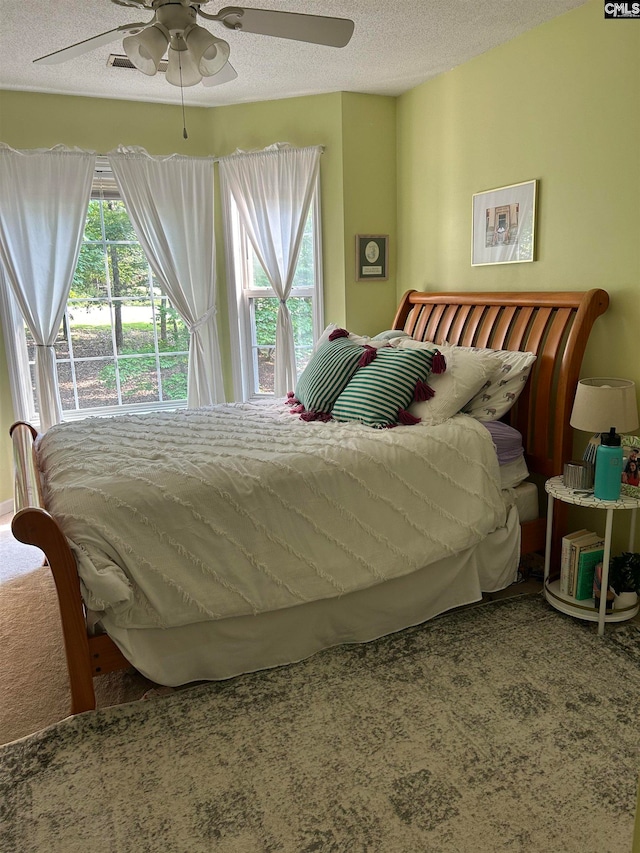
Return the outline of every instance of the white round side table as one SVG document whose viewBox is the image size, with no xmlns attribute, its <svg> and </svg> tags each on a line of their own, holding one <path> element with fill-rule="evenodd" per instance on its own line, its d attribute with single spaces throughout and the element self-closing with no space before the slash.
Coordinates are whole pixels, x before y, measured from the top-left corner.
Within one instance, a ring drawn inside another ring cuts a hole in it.
<svg viewBox="0 0 640 853">
<path fill-rule="evenodd" d="M 544 592 L 546 600 L 556 609 L 568 615 L 590 621 L 598 621 L 598 635 L 604 635 L 605 622 L 615 622 L 624 621 L 634 617 L 640 611 L 640 603 L 606 613 L 606 594 L 601 595 L 599 609 L 596 609 L 594 599 L 580 601 L 561 592 L 559 581 L 549 582 L 553 520 L 553 504 L 555 499 L 566 503 L 596 509 L 606 509 L 606 517 L 601 588 L 604 591 L 608 590 L 609 568 L 613 515 L 616 510 L 631 510 L 629 544 L 629 551 L 633 553 L 637 510 L 640 505 L 640 499 L 622 494 L 617 501 L 606 501 L 595 497 L 592 492 L 571 489 L 565 486 L 561 475 L 548 479 L 544 486 L 548 496 L 544 580 Z"/>
</svg>

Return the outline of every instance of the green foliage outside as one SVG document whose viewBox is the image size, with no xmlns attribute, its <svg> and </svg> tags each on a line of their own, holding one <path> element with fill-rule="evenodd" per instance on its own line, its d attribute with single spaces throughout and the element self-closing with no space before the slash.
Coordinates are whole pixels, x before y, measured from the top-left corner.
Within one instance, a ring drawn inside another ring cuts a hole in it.
<svg viewBox="0 0 640 853">
<path fill-rule="evenodd" d="M 151 315 L 148 262 L 139 243 L 123 202 L 117 199 L 105 200 L 93 199 L 89 204 L 84 237 L 70 293 L 70 299 L 78 299 L 78 307 L 99 308 L 109 303 L 107 281 L 111 282 L 117 356 L 145 353 L 155 354 L 154 330 L 153 321 L 157 323 L 163 399 L 178 400 L 187 398 L 187 355 L 163 356 L 162 352 L 189 351 L 189 335 L 185 324 L 155 282 L 155 317 L 150 317 L 150 322 L 123 322 L 123 311 L 128 306 L 148 307 Z M 152 355 L 144 358 L 117 358 L 123 399 L 137 398 L 146 394 L 157 395 L 156 358 Z M 105 327 L 73 323 L 73 334 L 89 344 L 111 334 Z M 111 394 L 116 388 L 116 364 L 110 363 L 100 369 L 96 380 Z"/>
<path fill-rule="evenodd" d="M 313 341 L 313 327 L 311 299 L 292 298 L 286 302 L 291 315 L 296 348 L 310 349 Z M 278 299 L 271 297 L 254 299 L 254 306 L 256 325 L 256 343 L 260 346 L 273 346 L 275 342 L 275 335 L 278 307 Z M 313 242 L 313 216 L 309 215 L 305 227 L 293 285 L 294 288 L 313 288 L 315 279 L 314 273 Z M 270 288 L 271 286 L 267 276 L 255 255 L 253 255 L 253 264 L 254 288 Z"/>
</svg>

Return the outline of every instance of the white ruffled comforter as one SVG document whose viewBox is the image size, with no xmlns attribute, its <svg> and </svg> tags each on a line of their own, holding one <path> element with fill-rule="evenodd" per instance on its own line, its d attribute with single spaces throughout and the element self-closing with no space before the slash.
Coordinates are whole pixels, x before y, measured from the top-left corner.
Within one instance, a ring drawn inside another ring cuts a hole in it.
<svg viewBox="0 0 640 853">
<path fill-rule="evenodd" d="M 497 458 L 488 430 L 464 414 L 436 426 L 407 426 L 381 431 L 354 424 L 302 422 L 281 403 L 271 405 L 237 404 L 199 410 L 92 419 L 52 427 L 41 439 L 38 450 L 48 506 L 71 543 L 78 560 L 85 599 L 89 609 L 108 612 L 111 621 L 122 627 L 170 627 L 211 619 L 269 611 L 354 591 L 413 571 L 443 557 L 466 549 L 506 522 L 506 507 L 500 490 Z"/>
</svg>

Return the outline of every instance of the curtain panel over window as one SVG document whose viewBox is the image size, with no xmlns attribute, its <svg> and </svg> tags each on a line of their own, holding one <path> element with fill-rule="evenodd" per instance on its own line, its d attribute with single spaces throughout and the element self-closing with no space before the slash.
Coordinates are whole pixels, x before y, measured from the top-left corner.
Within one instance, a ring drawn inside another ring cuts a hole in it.
<svg viewBox="0 0 640 853">
<path fill-rule="evenodd" d="M 319 169 L 321 146 L 298 149 L 281 142 L 260 152 L 238 153 L 220 159 L 219 163 L 225 186 L 232 195 L 247 233 L 259 260 L 279 300 L 276 330 L 274 391 L 276 396 L 283 396 L 296 385 L 296 367 L 293 328 L 286 301 L 290 293 L 300 249 L 300 245 Z"/>
<path fill-rule="evenodd" d="M 107 155 L 135 231 L 155 274 L 188 327 L 190 334 L 188 387 L 188 406 L 193 408 L 225 401 L 216 317 L 215 243 L 214 234 L 214 158 L 196 158 L 177 155 L 166 157 L 153 157 L 141 148 L 120 147 Z"/>
<path fill-rule="evenodd" d="M 57 146 L 48 150 L 17 151 L 0 142 L 0 259 L 13 296 L 36 343 L 35 372 L 40 424 L 43 431 L 63 419 L 57 376 L 54 343 L 61 323 L 79 255 L 96 157 L 95 153 Z"/>
</svg>

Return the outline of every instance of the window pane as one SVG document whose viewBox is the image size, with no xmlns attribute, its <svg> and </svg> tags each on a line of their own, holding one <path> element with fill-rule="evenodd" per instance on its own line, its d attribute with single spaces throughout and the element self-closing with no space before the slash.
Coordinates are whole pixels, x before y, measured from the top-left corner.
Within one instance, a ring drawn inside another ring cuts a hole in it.
<svg viewBox="0 0 640 853">
<path fill-rule="evenodd" d="M 115 364 L 113 359 L 99 359 L 94 361 L 78 361 L 74 362 L 78 399 L 78 405 L 80 409 L 118 405 L 115 375 Z"/>
<path fill-rule="evenodd" d="M 187 394 L 188 355 L 172 356 L 160 356 L 160 364 L 162 388 L 163 400 L 186 400 Z"/>
<path fill-rule="evenodd" d="M 68 362 L 57 363 L 57 373 L 61 403 L 63 410 L 72 410 L 76 408 L 73 390 L 73 383 L 71 367 Z"/>
<path fill-rule="evenodd" d="M 255 338 L 254 342 L 259 346 L 264 345 L 269 345 L 274 346 L 276 339 L 276 325 L 279 300 L 274 297 L 260 297 L 251 300 L 253 304 L 253 317 Z"/>
<path fill-rule="evenodd" d="M 312 299 L 305 297 L 291 297 L 286 301 L 291 317 L 296 349 L 309 350 L 313 347 L 313 328 Z M 255 342 L 258 346 L 265 345 L 275 345 L 277 316 L 279 301 L 276 297 L 258 297 L 251 300 L 253 304 L 253 318 L 255 326 Z"/>
<path fill-rule="evenodd" d="M 34 412 L 39 415 L 39 404 L 36 392 L 35 370 L 35 366 L 33 363 L 29 365 L 30 369 L 31 383 L 34 405 Z"/>
<path fill-rule="evenodd" d="M 258 297 L 251 299 L 254 340 L 254 367 L 257 374 L 255 384 L 254 393 L 274 393 L 273 364 L 275 344 L 275 332 L 279 300 L 274 297 Z M 313 332 L 312 299 L 305 297 L 290 297 L 287 302 L 292 321 L 296 354 L 296 368 L 299 376 L 309 360 L 313 346 Z"/>
<path fill-rule="evenodd" d="M 166 296 L 161 296 L 155 300 L 155 317 L 159 352 L 186 352 L 189 348 L 189 335 L 187 327 L 178 313 L 172 306 Z"/>
<path fill-rule="evenodd" d="M 274 365 L 275 347 L 261 347 L 257 349 L 257 387 L 254 393 L 261 394 L 274 394 Z"/>
<path fill-rule="evenodd" d="M 159 400 L 157 372 L 155 355 L 149 356 L 117 359 L 120 377 L 121 392 L 123 403 L 133 403 L 154 402 Z"/>
<path fill-rule="evenodd" d="M 293 283 L 293 287 L 313 287 L 315 282 L 314 248 L 313 241 L 313 217 L 310 212 L 306 222 Z"/>
<path fill-rule="evenodd" d="M 113 348 L 111 328 L 111 317 L 108 305 L 104 303 L 90 303 L 69 301 L 67 311 L 74 359 L 99 356 L 113 356 Z"/>
<path fill-rule="evenodd" d="M 263 288 L 271 288 L 272 286 L 252 246 L 250 245 L 249 247 L 252 281 L 248 282 L 250 287 Z"/>
<path fill-rule="evenodd" d="M 291 314 L 297 360 L 304 357 L 303 353 L 307 353 L 307 361 L 313 345 L 313 327 L 312 304 L 311 298 L 303 298 L 297 297 L 288 299 L 287 306 Z"/>
<path fill-rule="evenodd" d="M 105 231 L 105 237 L 107 241 L 132 241 L 137 243 L 137 237 L 129 219 L 124 203 L 120 200 L 110 200 L 102 202 Z"/>
<path fill-rule="evenodd" d="M 141 300 L 114 300 L 112 310 L 117 349 L 119 354 L 148 353 L 155 353 L 153 310 L 150 299 Z"/>
<path fill-rule="evenodd" d="M 88 298 L 107 298 L 107 285 L 104 249 L 102 245 L 85 244 L 81 246 L 79 257 L 70 293 L 71 298 L 83 297 Z"/>
<path fill-rule="evenodd" d="M 102 232 L 100 210 L 100 200 L 90 200 L 85 226 L 84 241 L 102 241 Z"/>
<path fill-rule="evenodd" d="M 107 251 L 112 297 L 149 297 L 149 270 L 146 258 L 140 246 L 122 246 L 108 245 Z"/>
</svg>

